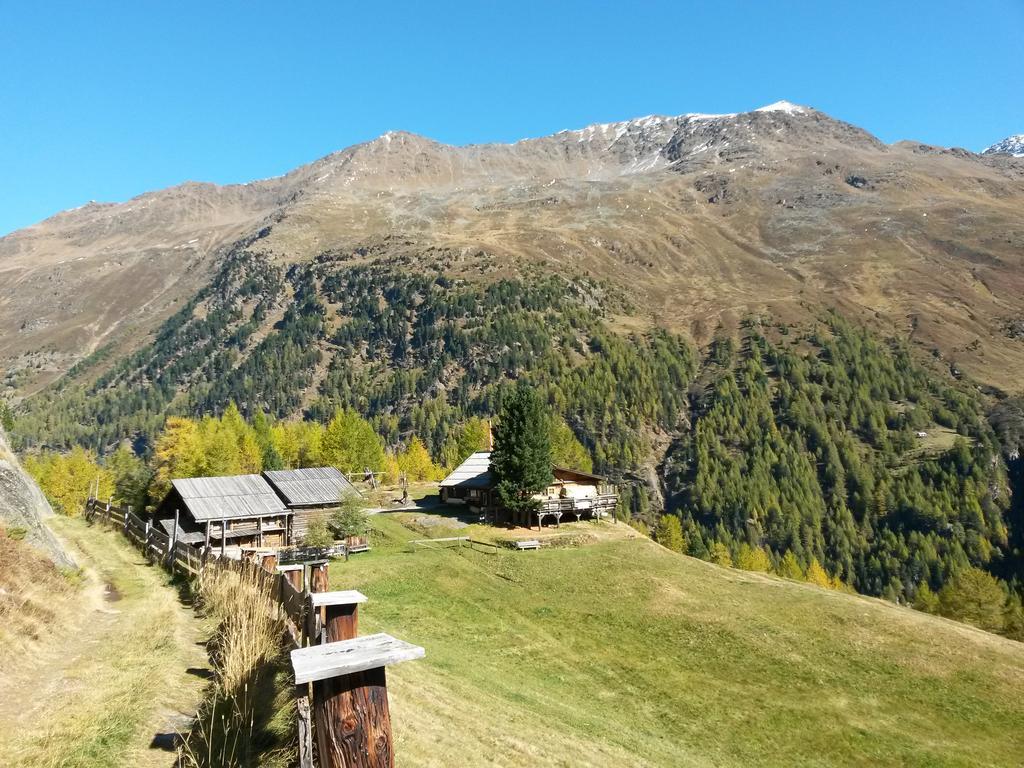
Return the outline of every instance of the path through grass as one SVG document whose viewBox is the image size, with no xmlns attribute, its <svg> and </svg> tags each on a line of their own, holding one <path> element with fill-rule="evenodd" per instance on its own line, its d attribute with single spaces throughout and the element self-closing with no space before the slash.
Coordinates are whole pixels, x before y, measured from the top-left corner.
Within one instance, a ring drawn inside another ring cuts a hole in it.
<svg viewBox="0 0 1024 768">
<path fill-rule="evenodd" d="M 43 637 L 0 672 L 0 744 L 4 744 L 3 765 L 39 768 L 95 768 L 131 766 L 173 766 L 175 753 L 166 749 L 175 728 L 185 728 L 201 697 L 207 660 L 204 629 L 194 613 L 180 602 L 178 593 L 163 571 L 150 565 L 116 533 L 75 520 L 60 517 L 51 523 L 84 570 L 85 582 L 76 598 L 63 603 L 59 618 L 47 627 Z"/>
</svg>

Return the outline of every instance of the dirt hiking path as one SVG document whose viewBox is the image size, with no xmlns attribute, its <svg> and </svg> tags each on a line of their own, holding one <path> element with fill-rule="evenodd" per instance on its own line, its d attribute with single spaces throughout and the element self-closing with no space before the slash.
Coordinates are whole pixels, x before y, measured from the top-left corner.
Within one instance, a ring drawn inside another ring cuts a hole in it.
<svg viewBox="0 0 1024 768">
<path fill-rule="evenodd" d="M 116 532 L 78 520 L 60 518 L 50 522 L 57 535 L 84 570 L 84 582 L 71 599 L 62 602 L 58 618 L 27 651 L 0 670 L 0 742 L 4 747 L 4 765 L 63 768 L 114 766 L 173 766 L 175 732 L 186 730 L 199 703 L 208 673 L 205 641 L 209 633 L 160 568 L 151 566 Z"/>
</svg>

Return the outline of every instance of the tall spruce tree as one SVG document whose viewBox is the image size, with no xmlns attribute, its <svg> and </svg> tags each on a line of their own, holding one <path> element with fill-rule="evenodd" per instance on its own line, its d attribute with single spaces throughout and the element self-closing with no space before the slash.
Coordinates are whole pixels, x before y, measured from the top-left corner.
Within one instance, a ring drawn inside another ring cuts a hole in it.
<svg viewBox="0 0 1024 768">
<path fill-rule="evenodd" d="M 513 512 L 535 509 L 537 502 L 532 496 L 541 491 L 552 479 L 551 449 L 548 414 L 534 390 L 520 384 L 504 402 L 494 436 L 494 449 L 491 456 L 491 469 L 496 481 L 496 489 L 502 505 Z"/>
</svg>

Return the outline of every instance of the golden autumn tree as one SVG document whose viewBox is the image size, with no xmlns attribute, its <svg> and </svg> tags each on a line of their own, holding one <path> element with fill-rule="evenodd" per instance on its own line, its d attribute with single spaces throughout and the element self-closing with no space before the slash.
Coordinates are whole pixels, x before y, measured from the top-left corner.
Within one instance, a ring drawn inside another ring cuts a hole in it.
<svg viewBox="0 0 1024 768">
<path fill-rule="evenodd" d="M 723 542 L 715 542 L 710 549 L 710 556 L 711 562 L 721 566 L 732 567 L 733 563 L 729 549 Z"/>
<path fill-rule="evenodd" d="M 206 464 L 203 440 L 199 426 L 194 420 L 182 417 L 172 416 L 167 419 L 164 430 L 156 440 L 153 457 L 154 469 L 154 479 L 150 492 L 152 498 L 162 498 L 170 489 L 172 479 L 197 477 L 205 474 Z"/>
<path fill-rule="evenodd" d="M 833 588 L 833 582 L 831 578 L 819 562 L 815 556 L 809 564 L 804 575 L 804 580 L 812 584 L 829 589 Z"/>
<path fill-rule="evenodd" d="M 454 429 L 442 445 L 441 458 L 444 465 L 451 470 L 460 464 L 474 452 L 488 450 L 490 445 L 490 438 L 491 430 L 489 422 L 479 417 L 472 417 Z"/>
<path fill-rule="evenodd" d="M 658 522 L 655 534 L 655 540 L 660 544 L 673 552 L 682 553 L 686 552 L 686 541 L 682 529 L 680 520 L 678 516 L 674 514 L 663 514 Z"/>
<path fill-rule="evenodd" d="M 94 493 L 99 499 L 111 499 L 115 492 L 114 481 L 110 472 L 99 464 L 92 452 L 77 446 L 67 454 L 47 454 L 26 459 L 25 468 L 33 476 L 56 511 L 67 516 L 77 516 L 83 513 L 90 493 Z"/>
<path fill-rule="evenodd" d="M 432 481 L 439 478 L 440 470 L 434 463 L 422 440 L 417 436 L 413 436 L 405 450 L 398 454 L 396 458 L 400 471 L 404 473 L 410 482 Z"/>
<path fill-rule="evenodd" d="M 382 470 L 385 462 L 385 454 L 382 442 L 370 423 L 352 409 L 339 409 L 329 423 L 324 433 L 321 448 L 321 458 L 323 462 L 335 467 L 348 474 L 360 473 L 365 469 L 376 471 Z"/>
<path fill-rule="evenodd" d="M 791 550 L 787 550 L 779 564 L 777 571 L 778 575 L 787 578 L 798 580 L 803 580 L 804 576 L 804 570 L 801 566 L 795 555 Z"/>
<path fill-rule="evenodd" d="M 586 472 L 593 472 L 593 460 L 588 450 L 576 437 L 574 433 L 565 420 L 559 417 L 552 417 L 550 421 L 549 430 L 553 465 Z"/>
<path fill-rule="evenodd" d="M 746 571 L 767 572 L 771 570 L 771 559 L 762 547 L 753 547 L 744 542 L 739 549 L 736 560 L 736 567 Z"/>
</svg>

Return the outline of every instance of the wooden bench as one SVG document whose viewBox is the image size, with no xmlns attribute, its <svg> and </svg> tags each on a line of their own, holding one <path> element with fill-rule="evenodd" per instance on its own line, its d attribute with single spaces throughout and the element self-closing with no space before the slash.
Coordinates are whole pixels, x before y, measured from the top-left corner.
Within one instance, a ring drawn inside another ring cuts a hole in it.
<svg viewBox="0 0 1024 768">
<path fill-rule="evenodd" d="M 540 541 L 535 539 L 533 540 L 524 540 L 515 542 L 515 546 L 517 550 L 536 550 L 540 548 Z"/>
<path fill-rule="evenodd" d="M 349 554 L 350 553 L 365 552 L 370 550 L 370 548 L 367 537 L 359 536 L 350 536 L 352 537 L 347 537 L 345 545 Z"/>
</svg>

